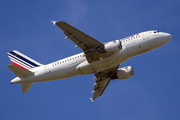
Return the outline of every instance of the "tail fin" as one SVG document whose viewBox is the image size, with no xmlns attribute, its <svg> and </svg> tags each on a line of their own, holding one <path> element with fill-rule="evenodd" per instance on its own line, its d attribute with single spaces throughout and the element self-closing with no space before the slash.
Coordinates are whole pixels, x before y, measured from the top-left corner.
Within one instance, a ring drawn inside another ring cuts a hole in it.
<svg viewBox="0 0 180 120">
<path fill-rule="evenodd" d="M 19 52 L 15 50 L 13 51 L 7 53 L 7 54 L 10 59 L 14 65 L 18 66 L 24 69 L 28 70 L 35 67 L 37 67 L 43 65 L 38 62 L 34 60 Z"/>
</svg>

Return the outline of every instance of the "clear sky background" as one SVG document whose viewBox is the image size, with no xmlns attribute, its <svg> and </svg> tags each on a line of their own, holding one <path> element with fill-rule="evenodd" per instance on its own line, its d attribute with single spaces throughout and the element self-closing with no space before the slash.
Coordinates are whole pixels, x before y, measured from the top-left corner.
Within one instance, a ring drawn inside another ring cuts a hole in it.
<svg viewBox="0 0 180 120">
<path fill-rule="evenodd" d="M 1 77 L 0 84 L 0 120 L 69 120 L 73 119 L 82 120 L 167 120 L 180 120 L 180 83 L 179 74 L 180 67 L 179 63 L 180 45 L 180 0 L 152 0 L 148 1 L 140 0 L 67 0 L 46 0 L 30 1 L 20 0 L 16 1 L 12 0 L 1 0 L 0 5 L 0 53 L 1 57 L 0 68 L 0 73 Z M 61 30 L 56 26 L 52 26 L 51 20 L 60 21 L 64 21 L 93 37 L 100 41 L 105 42 L 129 36 L 141 32 L 149 30 L 157 30 L 172 34 L 172 40 L 164 46 L 152 51 L 135 57 L 122 64 L 121 68 L 129 65 L 133 66 L 135 73 L 134 77 L 124 80 L 112 80 L 102 96 L 98 98 L 92 103 L 89 98 L 93 95 L 92 93 L 94 81 L 93 79 L 94 75 L 78 76 L 62 80 L 33 84 L 29 91 L 23 95 L 21 92 L 21 85 L 11 85 L 10 81 L 17 76 L 6 67 L 11 62 L 5 53 L 13 50 L 17 50 L 43 64 L 45 64 L 82 52 L 81 48 L 74 48 L 75 44 L 69 39 L 64 40 L 65 36 Z"/>
</svg>

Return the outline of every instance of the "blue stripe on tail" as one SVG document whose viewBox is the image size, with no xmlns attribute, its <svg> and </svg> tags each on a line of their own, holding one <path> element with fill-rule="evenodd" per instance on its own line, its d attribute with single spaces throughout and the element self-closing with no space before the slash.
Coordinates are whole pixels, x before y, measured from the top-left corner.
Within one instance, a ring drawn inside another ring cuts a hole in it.
<svg viewBox="0 0 180 120">
<path fill-rule="evenodd" d="M 35 67 L 36 67 L 40 66 L 36 64 L 23 57 L 18 54 L 14 53 L 16 52 L 10 51 L 12 52 L 8 52 L 13 55 L 26 62 Z"/>
<path fill-rule="evenodd" d="M 22 63 L 30 67 L 31 68 L 33 67 L 29 65 L 21 60 L 18 59 L 13 56 L 14 55 L 9 54 L 7 55 L 13 58 L 21 63 Z"/>
</svg>

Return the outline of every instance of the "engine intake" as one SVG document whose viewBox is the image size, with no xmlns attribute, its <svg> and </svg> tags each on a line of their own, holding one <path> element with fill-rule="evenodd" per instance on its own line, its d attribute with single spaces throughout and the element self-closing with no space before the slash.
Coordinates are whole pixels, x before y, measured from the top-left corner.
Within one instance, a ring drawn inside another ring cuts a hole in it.
<svg viewBox="0 0 180 120">
<path fill-rule="evenodd" d="M 125 67 L 118 69 L 116 76 L 117 78 L 121 80 L 122 79 L 126 79 L 131 77 L 134 76 L 134 72 L 132 66 L 129 66 Z"/>
</svg>

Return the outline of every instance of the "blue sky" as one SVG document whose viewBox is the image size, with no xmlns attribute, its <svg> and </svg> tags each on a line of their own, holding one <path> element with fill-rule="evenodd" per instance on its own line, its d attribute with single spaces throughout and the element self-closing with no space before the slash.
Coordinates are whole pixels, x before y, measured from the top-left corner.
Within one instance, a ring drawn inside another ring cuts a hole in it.
<svg viewBox="0 0 180 120">
<path fill-rule="evenodd" d="M 180 49 L 179 45 L 180 13 L 179 0 L 153 0 L 149 1 L 139 0 L 105 0 L 94 1 L 82 0 L 56 0 L 46 1 L 42 0 L 36 1 L 28 1 L 20 0 L 16 1 L 10 0 L 2 0 L 0 6 L 0 52 L 1 56 L 0 69 L 1 76 L 0 85 L 0 120 L 10 120 L 14 119 L 21 120 L 36 120 L 63 119 L 94 120 L 98 119 L 109 120 L 117 120 L 121 119 L 126 120 L 170 120 L 180 119 L 179 113 L 180 109 L 180 99 L 179 95 L 180 89 L 179 73 Z M 93 85 L 94 84 L 93 75 L 79 76 L 62 80 L 40 83 L 35 83 L 27 93 L 21 94 L 21 85 L 11 85 L 10 82 L 16 75 L 5 66 L 11 63 L 6 53 L 12 50 L 17 50 L 43 64 L 46 64 L 71 55 L 81 52 L 80 48 L 74 48 L 75 44 L 69 39 L 64 40 L 65 34 L 56 26 L 52 26 L 51 20 L 64 21 L 93 37 L 103 42 L 119 39 L 141 32 L 149 30 L 158 30 L 172 34 L 173 38 L 169 43 L 155 50 L 135 57 L 122 64 L 121 67 L 132 65 L 136 75 L 126 80 L 116 80 L 111 82 L 102 96 L 98 98 L 92 103 L 89 99 L 92 95 Z"/>
</svg>

